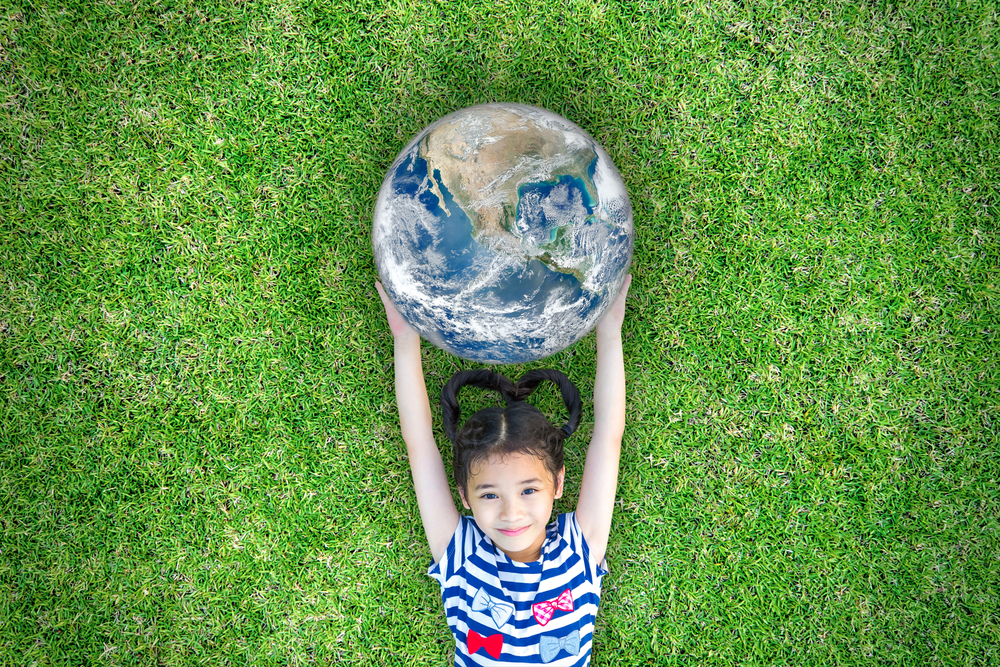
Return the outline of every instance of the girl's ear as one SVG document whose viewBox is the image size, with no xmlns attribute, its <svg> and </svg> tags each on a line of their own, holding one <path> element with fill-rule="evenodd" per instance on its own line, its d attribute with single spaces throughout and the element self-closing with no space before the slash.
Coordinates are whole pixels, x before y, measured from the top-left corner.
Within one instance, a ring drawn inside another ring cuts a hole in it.
<svg viewBox="0 0 1000 667">
<path fill-rule="evenodd" d="M 558 474 L 557 479 L 557 483 L 555 491 L 554 498 L 557 499 L 561 498 L 563 491 L 563 486 L 565 474 L 565 467 L 563 466 Z"/>
<path fill-rule="evenodd" d="M 458 491 L 463 505 L 465 509 L 471 509 L 471 507 L 467 501 L 465 495 L 464 490 L 460 487 L 458 487 Z"/>
</svg>

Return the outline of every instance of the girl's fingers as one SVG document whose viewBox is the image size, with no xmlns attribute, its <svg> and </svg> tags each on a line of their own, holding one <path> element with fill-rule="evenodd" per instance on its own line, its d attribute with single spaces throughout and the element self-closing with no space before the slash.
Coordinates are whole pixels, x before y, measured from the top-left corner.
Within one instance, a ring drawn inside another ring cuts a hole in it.
<svg viewBox="0 0 1000 667">
<path fill-rule="evenodd" d="M 626 278 L 615 301 L 598 324 L 598 328 L 616 327 L 620 327 L 624 319 L 626 304 L 626 298 L 632 278 L 630 273 Z"/>
<path fill-rule="evenodd" d="M 382 301 L 385 311 L 387 320 L 394 337 L 416 333 L 412 327 L 398 311 L 391 300 L 385 292 L 380 282 L 376 281 L 376 288 Z"/>
<path fill-rule="evenodd" d="M 615 306 L 620 307 L 624 312 L 625 303 L 633 275 L 629 274 L 623 283 L 616 301 Z"/>
<path fill-rule="evenodd" d="M 385 292 L 380 282 L 376 281 L 375 285 L 387 314 L 397 312 L 394 305 Z"/>
<path fill-rule="evenodd" d="M 632 275 L 628 274 L 626 278 L 620 291 L 620 297 L 623 301 L 626 297 L 632 280 Z"/>
</svg>

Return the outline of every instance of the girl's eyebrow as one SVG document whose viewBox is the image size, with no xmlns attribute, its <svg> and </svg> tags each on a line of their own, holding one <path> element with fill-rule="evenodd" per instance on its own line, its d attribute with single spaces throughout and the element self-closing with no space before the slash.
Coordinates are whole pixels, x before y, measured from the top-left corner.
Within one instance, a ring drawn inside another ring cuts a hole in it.
<svg viewBox="0 0 1000 667">
<path fill-rule="evenodd" d="M 497 488 L 495 487 L 498 486 L 490 483 L 484 483 L 476 486 L 474 491 L 479 491 L 485 489 Z M 539 483 L 541 481 L 537 478 L 534 478 L 518 482 L 518 485 L 523 485 L 535 483 Z"/>
</svg>

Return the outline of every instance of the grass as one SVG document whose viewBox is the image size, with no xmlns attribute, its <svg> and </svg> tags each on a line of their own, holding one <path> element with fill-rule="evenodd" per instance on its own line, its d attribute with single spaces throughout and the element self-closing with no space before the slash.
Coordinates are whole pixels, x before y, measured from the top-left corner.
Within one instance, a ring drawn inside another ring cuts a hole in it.
<svg viewBox="0 0 1000 667">
<path fill-rule="evenodd" d="M 761 2 L 592 3 L 234 2 L 12 2 L 0 16 L 0 665 L 442 664 L 453 653 L 418 516 L 393 400 L 391 339 L 375 291 L 369 232 L 374 198 L 389 162 L 420 127 L 461 106 L 502 99 L 545 106 L 579 123 L 606 147 L 626 179 L 636 214 L 635 276 L 624 330 L 629 404 L 616 513 L 593 656 L 594 665 L 986 665 L 1000 662 L 998 275 L 1000 28 L 994 2 L 823 3 Z M 595 348 L 591 337 L 546 361 L 506 371 L 549 365 L 568 373 L 591 400 Z M 573 508 L 593 412 L 589 405 L 568 457 L 568 493 L 557 509 Z M 432 395 L 465 362 L 425 345 L 425 373 Z M 540 391 L 539 405 L 557 412 L 556 397 Z"/>
</svg>

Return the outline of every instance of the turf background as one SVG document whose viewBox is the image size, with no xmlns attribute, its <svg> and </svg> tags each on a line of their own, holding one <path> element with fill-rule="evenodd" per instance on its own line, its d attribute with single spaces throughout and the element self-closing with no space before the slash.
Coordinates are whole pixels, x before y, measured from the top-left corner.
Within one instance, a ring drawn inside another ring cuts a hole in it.
<svg viewBox="0 0 1000 667">
<path fill-rule="evenodd" d="M 781 2 L 487 3 L 13 1 L 0 9 L 0 659 L 4 665 L 174 665 L 443 664 L 453 654 L 418 517 L 393 399 L 391 340 L 374 287 L 369 218 L 384 172 L 398 151 L 427 123 L 461 106 L 504 99 L 547 107 L 582 125 L 609 151 L 629 186 L 637 228 L 633 283 L 624 331 L 629 403 L 616 514 L 593 656 L 594 665 L 985 665 L 998 663 L 998 272 L 999 34 L 996 2 L 816 3 Z M 592 419 L 593 337 L 541 363 L 505 369 L 512 375 L 547 364 L 571 375 L 585 397 L 584 424 L 568 450 L 568 493 L 557 509 L 572 510 Z M 425 374 L 432 395 L 465 362 L 424 345 Z M 556 392 L 539 392 L 539 406 L 557 415 Z"/>
</svg>

